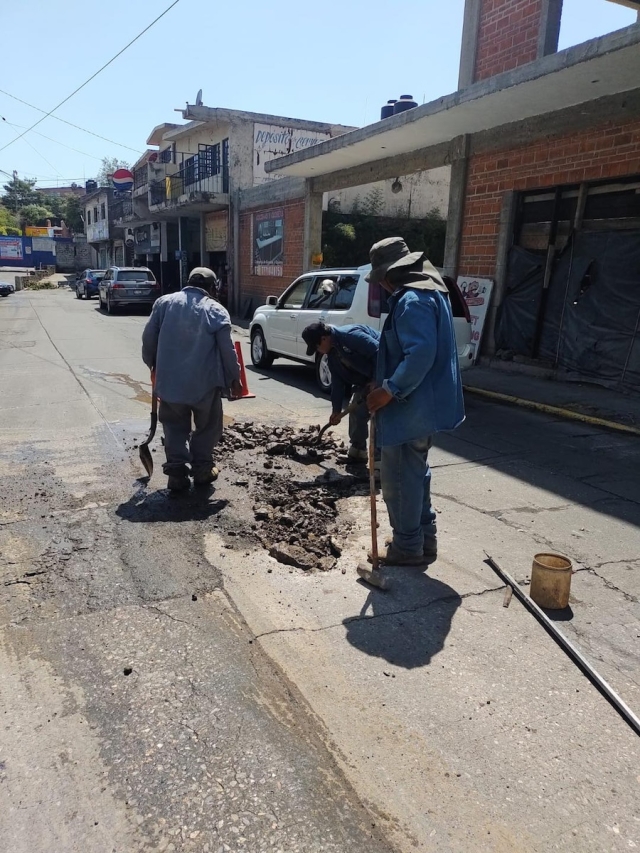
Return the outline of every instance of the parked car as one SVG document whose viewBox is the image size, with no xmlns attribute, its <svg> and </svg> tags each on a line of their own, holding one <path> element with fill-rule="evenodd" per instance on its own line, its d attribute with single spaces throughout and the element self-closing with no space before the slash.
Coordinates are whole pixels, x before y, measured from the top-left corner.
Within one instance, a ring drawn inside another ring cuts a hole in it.
<svg viewBox="0 0 640 853">
<path fill-rule="evenodd" d="M 110 315 L 119 307 L 127 305 L 144 305 L 151 306 L 160 295 L 160 286 L 151 270 L 145 267 L 114 267 L 109 268 L 99 284 L 99 295 L 100 307 L 107 310 Z"/>
<path fill-rule="evenodd" d="M 253 365 L 264 368 L 271 366 L 275 358 L 282 356 L 304 363 L 315 364 L 318 384 L 324 392 L 330 392 L 331 378 L 326 356 L 307 356 L 302 331 L 310 323 L 322 321 L 335 326 L 358 323 L 381 329 L 387 313 L 386 293 L 378 284 L 369 284 L 364 278 L 371 268 L 367 265 L 358 268 L 324 269 L 306 273 L 294 281 L 280 297 L 268 296 L 266 304 L 256 309 L 250 325 L 251 357 Z M 453 314 L 458 354 L 461 370 L 471 366 L 473 357 L 471 342 L 471 323 L 468 309 L 457 283 L 445 276 Z"/>
<path fill-rule="evenodd" d="M 8 282 L 4 281 L 0 281 L 0 297 L 6 297 L 15 291 L 15 286 Z"/>
<path fill-rule="evenodd" d="M 84 298 L 88 299 L 99 294 L 99 284 L 106 274 L 106 270 L 95 270 L 87 269 L 77 278 L 75 287 L 76 291 L 76 297 L 80 299 Z"/>
</svg>

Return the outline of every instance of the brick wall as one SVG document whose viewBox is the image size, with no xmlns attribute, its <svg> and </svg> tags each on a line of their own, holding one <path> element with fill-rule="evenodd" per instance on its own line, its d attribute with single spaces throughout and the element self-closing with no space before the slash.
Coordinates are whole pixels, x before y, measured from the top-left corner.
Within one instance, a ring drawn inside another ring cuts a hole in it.
<svg viewBox="0 0 640 853">
<path fill-rule="evenodd" d="M 476 58 L 475 81 L 482 80 L 532 61 L 537 58 L 539 34 L 542 16 L 542 0 L 482 0 Z"/>
<path fill-rule="evenodd" d="M 468 180 L 462 231 L 459 271 L 460 275 L 494 276 L 500 215 L 503 193 L 508 190 L 525 190 L 640 174 L 640 120 L 628 123 L 609 123 L 598 128 L 543 140 L 527 146 L 471 156 L 469 163 Z"/>
<path fill-rule="evenodd" d="M 301 198 L 242 211 L 240 215 L 240 300 L 250 297 L 255 300 L 264 301 L 268 295 L 278 295 L 298 276 L 303 272 L 304 199 Z M 284 257 L 282 277 L 259 276 L 253 275 L 252 217 L 254 213 L 275 208 L 284 208 Z"/>
</svg>

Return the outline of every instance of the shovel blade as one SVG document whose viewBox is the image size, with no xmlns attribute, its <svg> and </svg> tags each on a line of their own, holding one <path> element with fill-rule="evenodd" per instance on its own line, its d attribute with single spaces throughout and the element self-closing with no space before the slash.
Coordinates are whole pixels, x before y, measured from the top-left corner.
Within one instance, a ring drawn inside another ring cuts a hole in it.
<svg viewBox="0 0 640 853">
<path fill-rule="evenodd" d="M 150 479 L 152 477 L 154 465 L 153 458 L 149 446 L 155 435 L 157 424 L 157 415 L 152 412 L 150 428 L 146 438 L 139 446 L 139 454 L 140 460 Z"/>
</svg>

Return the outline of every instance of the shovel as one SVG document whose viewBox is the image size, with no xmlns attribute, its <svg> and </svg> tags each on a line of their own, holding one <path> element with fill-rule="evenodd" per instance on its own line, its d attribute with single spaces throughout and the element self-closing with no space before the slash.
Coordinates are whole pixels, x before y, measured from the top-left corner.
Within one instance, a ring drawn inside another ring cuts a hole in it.
<svg viewBox="0 0 640 853">
<path fill-rule="evenodd" d="M 324 434 L 331 426 L 336 426 L 329 421 L 319 432 L 318 435 L 313 438 L 310 444 L 315 445 L 319 444 Z M 355 411 L 359 404 L 360 403 L 352 403 L 344 410 L 340 414 L 340 420 Z"/>
<path fill-rule="evenodd" d="M 151 371 L 152 399 L 150 428 L 144 441 L 139 444 L 139 454 L 140 460 L 146 471 L 150 480 L 153 473 L 154 464 L 152 455 L 150 451 L 149 446 L 155 435 L 158 418 L 158 400 L 155 388 L 155 370 Z"/>
</svg>

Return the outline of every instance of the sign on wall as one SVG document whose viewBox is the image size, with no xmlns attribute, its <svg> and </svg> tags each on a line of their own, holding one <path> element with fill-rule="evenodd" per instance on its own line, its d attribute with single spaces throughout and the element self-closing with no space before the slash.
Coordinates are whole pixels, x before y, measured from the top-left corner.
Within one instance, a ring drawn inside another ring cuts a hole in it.
<svg viewBox="0 0 640 853">
<path fill-rule="evenodd" d="M 2 236 L 0 239 L 0 259 L 11 260 L 22 260 L 23 256 L 22 239 L 19 237 L 8 237 Z"/>
<path fill-rule="evenodd" d="M 205 250 L 209 252 L 226 252 L 228 244 L 228 213 L 224 211 L 207 214 L 205 218 Z"/>
<path fill-rule="evenodd" d="M 469 309 L 471 321 L 471 343 L 473 350 L 473 363 L 475 363 L 479 354 L 483 329 L 494 283 L 493 280 L 473 277 L 458 276 L 457 283 Z"/>
<path fill-rule="evenodd" d="M 25 235 L 29 237 L 42 237 L 44 238 L 53 237 L 53 229 L 46 227 L 26 226 L 25 231 Z"/>
<path fill-rule="evenodd" d="M 266 211 L 262 211 L 253 215 L 253 240 L 254 274 L 262 276 L 283 276 L 284 246 L 284 209 L 279 208 Z"/>
<path fill-rule="evenodd" d="M 276 174 L 266 174 L 264 167 L 265 162 L 283 156 L 303 150 L 332 137 L 331 134 L 273 125 L 267 125 L 254 123 L 253 163 L 253 184 L 258 185 L 276 179 L 283 176 Z"/>
</svg>

